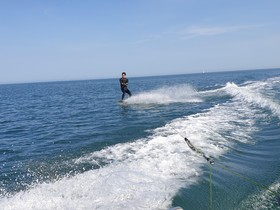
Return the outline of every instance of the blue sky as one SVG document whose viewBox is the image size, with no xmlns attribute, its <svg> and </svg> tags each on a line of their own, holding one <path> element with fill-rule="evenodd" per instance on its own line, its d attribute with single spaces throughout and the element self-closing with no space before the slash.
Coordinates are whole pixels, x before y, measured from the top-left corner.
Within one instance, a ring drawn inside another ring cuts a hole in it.
<svg viewBox="0 0 280 210">
<path fill-rule="evenodd" d="M 179 74 L 201 72 L 272 68 L 280 68 L 280 0 L 237 0 L 233 1 L 217 0 L 75 0 L 0 0 L 0 84 L 9 83 L 108 78 L 118 78 L 122 71 L 126 71 L 129 77 L 156 75 Z"/>
</svg>

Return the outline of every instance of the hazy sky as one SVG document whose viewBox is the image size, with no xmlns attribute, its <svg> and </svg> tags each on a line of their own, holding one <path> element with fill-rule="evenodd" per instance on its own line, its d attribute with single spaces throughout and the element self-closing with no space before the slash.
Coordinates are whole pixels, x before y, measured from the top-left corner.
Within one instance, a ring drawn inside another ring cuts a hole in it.
<svg viewBox="0 0 280 210">
<path fill-rule="evenodd" d="M 274 0 L 123 0 L 0 0 L 0 84 L 7 83 L 106 78 L 112 78 L 119 77 L 122 71 L 126 71 L 129 77 L 154 75 L 179 74 L 208 71 L 222 71 L 248 69 L 275 68 L 280 67 L 280 0 Z"/>
</svg>

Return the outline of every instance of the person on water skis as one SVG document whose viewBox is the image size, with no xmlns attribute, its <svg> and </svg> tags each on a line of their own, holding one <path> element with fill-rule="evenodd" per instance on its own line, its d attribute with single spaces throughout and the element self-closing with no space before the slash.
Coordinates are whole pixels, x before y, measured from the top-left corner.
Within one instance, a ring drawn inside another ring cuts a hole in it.
<svg viewBox="0 0 280 210">
<path fill-rule="evenodd" d="M 128 79 L 126 77 L 126 72 L 122 72 L 122 78 L 119 79 L 122 93 L 123 93 L 122 96 L 122 100 L 124 99 L 125 95 L 126 92 L 130 97 L 132 95 L 129 89 L 128 88 Z"/>
</svg>

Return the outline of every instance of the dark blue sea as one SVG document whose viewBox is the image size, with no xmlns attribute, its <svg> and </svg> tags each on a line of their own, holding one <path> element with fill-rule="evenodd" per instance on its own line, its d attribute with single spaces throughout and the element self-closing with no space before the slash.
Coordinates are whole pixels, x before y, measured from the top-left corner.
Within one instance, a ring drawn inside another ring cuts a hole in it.
<svg viewBox="0 0 280 210">
<path fill-rule="evenodd" d="M 133 96 L 120 103 L 121 94 L 118 78 L 114 79 L 23 84 L 0 85 L 0 210 L 48 210 L 52 209 L 67 210 L 119 210 L 126 209 L 165 210 L 179 206 L 184 210 L 209 209 L 221 210 L 230 209 L 280 209 L 280 69 L 266 70 L 259 70 L 147 77 L 129 78 L 129 88 Z M 184 138 L 188 138 L 193 148 L 186 143 Z M 205 157 L 212 159 L 215 164 L 210 164 Z"/>
</svg>

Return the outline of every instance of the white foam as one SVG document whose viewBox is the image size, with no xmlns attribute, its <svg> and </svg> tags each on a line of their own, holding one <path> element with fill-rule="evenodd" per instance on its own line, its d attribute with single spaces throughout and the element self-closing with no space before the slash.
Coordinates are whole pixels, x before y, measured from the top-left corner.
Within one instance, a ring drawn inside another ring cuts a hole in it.
<svg viewBox="0 0 280 210">
<path fill-rule="evenodd" d="M 225 90 L 233 96 L 239 100 L 251 104 L 249 105 L 253 105 L 270 110 L 272 113 L 280 118 L 280 106 L 279 102 L 275 99 L 261 93 L 260 94 L 261 87 L 263 87 L 268 84 L 268 82 L 262 83 L 262 86 L 259 82 L 257 83 L 252 84 L 254 85 L 249 85 L 244 87 L 240 87 L 233 83 L 227 83 Z"/>
<path fill-rule="evenodd" d="M 259 193 L 248 196 L 248 198 L 241 203 L 241 209 L 250 209 L 254 210 L 265 209 L 280 209 L 279 203 L 278 203 L 277 199 L 279 198 L 280 194 L 280 184 L 279 180 L 269 186 L 267 190 L 263 190 L 260 192 Z"/>
<path fill-rule="evenodd" d="M 164 87 L 154 90 L 137 94 L 127 99 L 126 100 L 127 103 L 132 104 L 166 104 L 180 102 L 186 103 L 187 102 L 192 102 L 190 103 L 198 102 L 202 102 L 201 98 L 195 89 L 189 85 L 173 85 L 175 86 Z"/>
<path fill-rule="evenodd" d="M 190 164 L 195 163 L 196 165 L 202 162 L 199 158 L 194 156 L 190 159 L 186 159 L 187 151 L 183 141 L 179 138 L 175 136 L 167 141 L 166 137 L 157 136 L 149 140 L 140 140 L 136 142 L 124 144 L 120 144 L 92 154 L 93 156 L 113 160 L 113 162 L 102 168 L 77 175 L 71 178 L 65 178 L 59 181 L 34 186 L 31 190 L 19 193 L 10 198 L 5 198 L 0 200 L 0 207 L 6 209 L 108 209 L 158 209 L 162 207 L 170 206 L 173 197 L 178 189 L 185 184 L 179 179 L 184 178 L 190 183 L 194 182 L 196 177 L 202 172 L 198 167 L 190 168 Z"/>
</svg>

